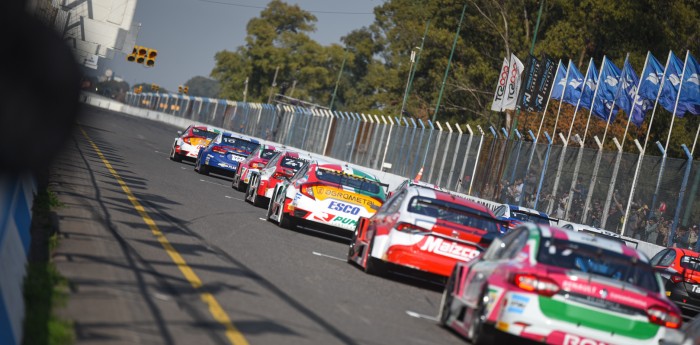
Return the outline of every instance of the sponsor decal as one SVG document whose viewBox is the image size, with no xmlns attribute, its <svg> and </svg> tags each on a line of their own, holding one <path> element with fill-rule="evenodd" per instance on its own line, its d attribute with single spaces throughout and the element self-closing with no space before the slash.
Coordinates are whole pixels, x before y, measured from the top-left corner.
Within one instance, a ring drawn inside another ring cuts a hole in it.
<svg viewBox="0 0 700 345">
<path fill-rule="evenodd" d="M 337 223 L 345 225 L 350 225 L 355 226 L 357 225 L 357 221 L 351 218 L 336 216 L 332 221 L 333 223 Z"/>
<path fill-rule="evenodd" d="M 245 160 L 245 157 L 237 155 L 230 154 L 230 159 L 237 162 L 241 162 L 241 161 Z"/>
<path fill-rule="evenodd" d="M 337 188 L 322 186 L 316 186 L 314 189 L 314 195 L 319 200 L 324 200 L 328 198 L 333 198 L 342 201 L 362 206 L 369 212 L 372 214 L 376 213 L 375 208 L 378 209 L 381 205 L 370 197 L 342 190 Z"/>
<path fill-rule="evenodd" d="M 428 236 L 424 244 L 419 248 L 421 250 L 465 261 L 470 261 L 480 254 L 480 252 L 472 247 L 459 244 L 455 242 L 447 242 L 438 237 Z"/>
<path fill-rule="evenodd" d="M 606 345 L 606 343 L 596 341 L 596 340 L 589 339 L 573 335 L 567 334 L 566 334 L 562 343 L 564 345 Z"/>
<path fill-rule="evenodd" d="M 328 207 L 328 209 L 339 211 L 344 213 L 348 213 L 354 215 L 358 215 L 360 211 L 359 207 L 344 203 L 335 201 L 331 201 Z"/>
<path fill-rule="evenodd" d="M 512 294 L 506 312 L 518 314 L 523 314 L 526 307 L 530 300 L 530 298 L 528 297 L 516 294 Z"/>
</svg>

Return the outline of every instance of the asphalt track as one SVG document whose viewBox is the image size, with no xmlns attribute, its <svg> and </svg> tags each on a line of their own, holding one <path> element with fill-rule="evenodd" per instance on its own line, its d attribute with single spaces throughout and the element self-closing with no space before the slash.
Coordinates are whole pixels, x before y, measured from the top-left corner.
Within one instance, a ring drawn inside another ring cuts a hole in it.
<svg viewBox="0 0 700 345">
<path fill-rule="evenodd" d="M 384 277 L 370 276 L 345 261 L 347 241 L 307 231 L 289 231 L 265 221 L 265 211 L 243 201 L 243 194 L 232 189 L 228 178 L 196 174 L 191 163 L 174 163 L 167 157 L 178 127 L 87 106 L 73 135 L 52 170 L 53 185 L 64 205 L 59 211 L 59 227 L 64 238 L 58 251 L 59 267 L 70 280 L 71 298 L 63 314 L 75 320 L 78 344 L 138 343 L 155 344 L 464 344 L 464 339 L 441 327 L 431 318 L 437 314 L 442 288 L 400 276 Z"/>
</svg>

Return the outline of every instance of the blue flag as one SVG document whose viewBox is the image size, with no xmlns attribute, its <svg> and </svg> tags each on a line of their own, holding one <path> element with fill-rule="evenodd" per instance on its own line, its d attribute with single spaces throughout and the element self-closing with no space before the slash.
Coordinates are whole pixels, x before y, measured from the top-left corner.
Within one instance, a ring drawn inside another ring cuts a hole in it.
<svg viewBox="0 0 700 345">
<path fill-rule="evenodd" d="M 566 70 L 560 60 L 556 74 L 554 87 L 551 93 L 551 99 L 561 100 L 562 95 L 565 87 L 567 78 L 566 74 L 567 70 Z"/>
<path fill-rule="evenodd" d="M 632 123 L 639 127 L 642 125 L 647 111 L 653 108 L 653 105 L 656 100 L 664 73 L 664 68 L 654 56 L 650 53 L 648 53 L 647 65 L 645 67 L 642 75 L 638 93 L 638 97 L 631 112 L 632 119 Z"/>
<path fill-rule="evenodd" d="M 620 82 L 620 86 L 621 88 L 618 93 L 618 97 L 616 103 L 626 114 L 630 115 L 632 106 L 639 82 L 639 78 L 629 62 L 630 61 L 625 61 Z"/>
<path fill-rule="evenodd" d="M 670 112 L 674 111 L 676 100 L 681 82 L 681 76 L 683 69 L 683 63 L 672 51 L 670 54 L 670 60 L 666 69 L 664 83 L 659 100 L 659 102 L 664 108 Z M 679 113 L 684 113 L 686 109 L 681 109 L 681 103 L 676 111 Z"/>
<path fill-rule="evenodd" d="M 581 94 L 580 105 L 585 108 L 590 110 L 591 106 L 593 102 L 593 98 L 598 82 L 598 74 L 597 69 L 594 62 L 592 58 L 591 58 L 587 75 L 586 74 L 585 82 L 583 86 L 583 90 Z"/>
<path fill-rule="evenodd" d="M 681 108 L 681 104 L 689 112 L 695 115 L 700 115 L 700 67 L 696 59 L 689 53 L 688 53 L 681 91 L 679 98 L 679 109 Z M 682 117 L 684 114 L 677 111 L 677 116 Z"/>
<path fill-rule="evenodd" d="M 576 105 L 578 102 L 580 97 L 584 78 L 582 74 L 570 60 L 568 67 L 568 75 L 566 88 L 563 97 L 563 101 L 572 105 Z"/>
<path fill-rule="evenodd" d="M 604 57 L 603 62 L 603 66 L 599 80 L 600 80 L 595 102 L 593 106 L 593 114 L 608 122 L 608 116 L 612 113 L 612 117 L 609 122 L 613 122 L 618 109 L 613 109 L 613 104 L 615 100 L 620 83 L 621 71 L 611 60 Z"/>
</svg>

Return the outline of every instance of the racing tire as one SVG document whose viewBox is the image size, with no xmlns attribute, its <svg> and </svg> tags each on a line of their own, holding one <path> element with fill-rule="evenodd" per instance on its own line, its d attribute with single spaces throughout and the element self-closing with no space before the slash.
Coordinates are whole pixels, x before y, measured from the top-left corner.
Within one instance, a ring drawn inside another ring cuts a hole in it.
<svg viewBox="0 0 700 345">
<path fill-rule="evenodd" d="M 266 220 L 269 222 L 274 222 L 272 218 L 271 219 L 272 213 L 272 209 L 273 203 L 271 199 L 270 202 L 268 204 L 266 215 Z"/>
<path fill-rule="evenodd" d="M 175 152 L 174 147 L 172 150 L 171 148 L 170 160 L 180 163 L 181 161 L 182 163 L 183 157 Z"/>
<path fill-rule="evenodd" d="M 280 206 L 279 221 L 279 226 L 285 229 L 292 230 L 296 229 L 296 221 L 291 217 L 285 214 L 284 209 L 284 200 L 283 202 Z"/>
<path fill-rule="evenodd" d="M 372 249 L 374 241 L 373 237 L 367 249 L 368 252 L 364 268 L 365 273 L 373 275 L 381 276 L 384 272 L 382 263 L 384 262 L 380 260 L 371 256 Z"/>
<path fill-rule="evenodd" d="M 248 187 L 248 191 L 249 195 L 247 199 L 255 206 L 258 207 L 262 207 L 264 206 L 264 202 L 263 198 L 259 197 L 257 191 L 258 191 L 259 181 L 259 176 L 256 176 L 253 182 L 252 180 Z"/>
<path fill-rule="evenodd" d="M 199 160 L 198 163 L 200 164 L 196 164 L 195 167 L 196 168 L 195 170 L 200 174 L 205 175 L 209 175 L 208 167 Z"/>
<path fill-rule="evenodd" d="M 485 322 L 487 315 L 485 315 L 486 309 L 486 303 L 488 298 L 486 292 L 482 293 L 481 301 L 477 307 L 472 313 L 472 318 L 468 332 L 469 337 L 473 345 L 480 345 L 493 344 L 495 340 L 495 329 L 491 326 L 487 325 Z"/>
<path fill-rule="evenodd" d="M 355 247 L 357 239 L 357 228 L 355 232 L 354 232 L 349 245 L 347 257 L 347 262 L 352 264 L 354 263 L 353 256 L 355 253 Z"/>
<path fill-rule="evenodd" d="M 451 315 L 451 308 L 454 297 L 452 294 L 452 290 L 454 290 L 455 278 L 455 271 L 450 276 L 445 286 L 441 300 L 440 309 L 439 320 L 440 324 L 447 328 L 448 322 Z"/>
</svg>

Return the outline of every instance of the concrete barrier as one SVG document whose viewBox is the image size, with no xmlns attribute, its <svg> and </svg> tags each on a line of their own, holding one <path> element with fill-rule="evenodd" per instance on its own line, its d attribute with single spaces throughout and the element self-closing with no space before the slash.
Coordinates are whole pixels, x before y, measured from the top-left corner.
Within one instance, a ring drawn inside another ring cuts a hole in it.
<svg viewBox="0 0 700 345">
<path fill-rule="evenodd" d="M 30 230 L 32 215 L 32 206 L 36 190 L 36 184 L 31 176 L 0 176 L 0 344 L 20 344 L 22 340 L 22 330 L 25 311 L 23 292 L 23 283 L 26 273 L 27 257 L 31 243 Z"/>
</svg>

